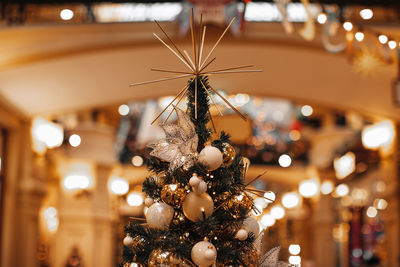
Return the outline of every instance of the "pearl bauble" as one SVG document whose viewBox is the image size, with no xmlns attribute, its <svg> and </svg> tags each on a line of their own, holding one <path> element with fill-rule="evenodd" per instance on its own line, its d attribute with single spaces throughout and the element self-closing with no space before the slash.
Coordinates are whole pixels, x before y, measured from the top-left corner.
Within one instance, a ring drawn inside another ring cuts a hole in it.
<svg viewBox="0 0 400 267">
<path fill-rule="evenodd" d="M 198 185 L 197 187 L 193 187 L 193 191 L 197 194 L 200 195 L 206 192 L 207 190 L 207 185 L 205 181 L 201 180 Z"/>
<path fill-rule="evenodd" d="M 127 235 L 123 240 L 123 245 L 127 246 L 131 246 L 133 243 L 133 238 L 129 235 Z"/>
<path fill-rule="evenodd" d="M 201 162 L 209 168 L 207 169 L 211 171 L 215 170 L 220 167 L 223 161 L 223 157 L 221 151 L 217 148 L 210 145 L 206 145 L 201 151 L 199 155 L 199 161 Z"/>
<path fill-rule="evenodd" d="M 215 247 L 212 243 L 206 241 L 202 241 L 195 244 L 191 251 L 191 257 L 193 262 L 200 267 L 207 267 L 213 265 L 217 257 L 217 251 Z"/>
<path fill-rule="evenodd" d="M 197 187 L 199 184 L 201 180 L 196 174 L 192 174 L 194 175 L 190 178 L 189 183 L 192 187 Z"/>
<path fill-rule="evenodd" d="M 260 227 L 258 222 L 257 221 L 254 217 L 249 217 L 245 219 L 243 223 L 243 226 L 249 233 L 253 233 L 255 237 L 256 236 L 258 235 L 260 231 Z"/>
<path fill-rule="evenodd" d="M 248 238 L 248 234 L 247 230 L 243 229 L 239 229 L 241 230 L 237 230 L 239 231 L 237 232 L 235 237 L 241 241 L 243 241 L 247 239 Z"/>
<path fill-rule="evenodd" d="M 199 195 L 194 192 L 190 192 L 186 197 L 182 205 L 182 209 L 185 216 L 190 220 L 194 222 L 203 220 L 203 213 L 205 218 L 208 218 L 213 212 L 214 208 L 214 204 L 212 198 L 206 193 Z"/>
<path fill-rule="evenodd" d="M 163 230 L 167 229 L 173 217 L 174 211 L 174 209 L 170 206 L 162 202 L 158 202 L 160 203 L 155 203 L 152 205 L 150 207 L 147 211 L 146 216 L 146 220 L 150 228 L 165 229 Z"/>
<path fill-rule="evenodd" d="M 146 197 L 144 202 L 147 207 L 150 207 L 153 203 L 154 205 L 154 201 L 153 198 L 149 197 Z"/>
</svg>

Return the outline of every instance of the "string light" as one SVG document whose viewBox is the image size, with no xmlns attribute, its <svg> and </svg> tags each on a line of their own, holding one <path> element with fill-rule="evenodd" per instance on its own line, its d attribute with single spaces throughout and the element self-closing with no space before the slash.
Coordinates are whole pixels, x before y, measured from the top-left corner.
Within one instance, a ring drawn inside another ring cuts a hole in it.
<svg viewBox="0 0 400 267">
<path fill-rule="evenodd" d="M 382 34 L 378 36 L 378 39 L 381 44 L 386 44 L 388 41 L 388 37 L 386 35 Z"/>
<path fill-rule="evenodd" d="M 301 182 L 299 186 L 299 192 L 303 197 L 307 197 L 308 198 L 313 197 L 317 195 L 319 190 L 319 182 L 315 179 L 309 179 L 311 180 L 306 180 Z"/>
<path fill-rule="evenodd" d="M 300 109 L 302 115 L 306 117 L 308 117 L 312 115 L 313 113 L 313 108 L 309 105 L 305 105 L 301 107 L 301 111 Z"/>
<path fill-rule="evenodd" d="M 363 32 L 357 32 L 355 35 L 356 40 L 360 42 L 364 40 L 364 36 L 365 37 Z"/>
<path fill-rule="evenodd" d="M 347 195 L 349 192 L 349 187 L 345 184 L 341 184 L 337 186 L 335 191 L 336 193 L 339 197 L 343 197 Z"/>
<path fill-rule="evenodd" d="M 72 10 L 68 9 L 63 9 L 62 11 L 61 9 L 60 16 L 62 20 L 71 20 L 74 16 L 74 12 Z"/>
<path fill-rule="evenodd" d="M 317 20 L 319 24 L 325 24 L 327 20 L 327 15 L 325 13 L 321 13 L 317 16 Z"/>
<path fill-rule="evenodd" d="M 371 206 L 367 209 L 366 213 L 368 217 L 372 218 L 376 217 L 377 213 L 378 213 L 376 208 L 372 206 Z"/>
<path fill-rule="evenodd" d="M 343 28 L 347 31 L 351 31 L 353 28 L 353 24 L 351 22 L 347 21 L 343 23 Z"/>
<path fill-rule="evenodd" d="M 300 203 L 300 196 L 295 192 L 291 192 L 284 194 L 282 198 L 282 205 L 287 208 L 293 208 L 297 207 Z"/>
<path fill-rule="evenodd" d="M 128 105 L 124 104 L 122 105 L 120 105 L 118 109 L 119 114 L 123 116 L 128 115 L 130 110 Z"/>
<path fill-rule="evenodd" d="M 298 255 L 300 253 L 301 249 L 300 245 L 296 244 L 291 244 L 288 249 L 291 254 L 294 255 Z"/>
<path fill-rule="evenodd" d="M 78 147 L 81 143 L 81 138 L 78 134 L 74 134 L 70 136 L 69 141 L 70 145 L 73 147 Z"/>
<path fill-rule="evenodd" d="M 328 181 L 323 182 L 320 189 L 322 194 L 326 195 L 330 194 L 333 190 L 333 182 L 328 180 Z"/>
<path fill-rule="evenodd" d="M 270 213 L 273 218 L 277 220 L 284 218 L 285 214 L 285 211 L 283 207 L 279 205 L 274 205 L 276 206 L 272 207 Z"/>
<path fill-rule="evenodd" d="M 373 11 L 370 9 L 363 9 L 360 11 L 360 15 L 364 20 L 368 20 L 372 18 L 373 16 Z"/>
<path fill-rule="evenodd" d="M 389 48 L 393 50 L 394 49 L 397 47 L 397 42 L 392 40 L 391 39 L 388 43 Z"/>
<path fill-rule="evenodd" d="M 127 199 L 126 199 L 129 206 L 132 206 L 137 207 L 142 205 L 143 203 L 143 198 L 142 194 L 136 192 L 132 192 L 128 194 Z"/>
<path fill-rule="evenodd" d="M 284 154 L 280 156 L 278 160 L 280 166 L 285 168 L 290 166 L 292 162 L 292 160 L 290 156 L 286 154 Z"/>
</svg>

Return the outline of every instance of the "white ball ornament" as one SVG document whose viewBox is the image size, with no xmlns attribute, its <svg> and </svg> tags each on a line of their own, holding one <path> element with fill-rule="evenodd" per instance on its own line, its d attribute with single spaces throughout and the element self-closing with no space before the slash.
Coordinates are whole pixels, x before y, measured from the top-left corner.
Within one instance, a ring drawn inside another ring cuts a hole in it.
<svg viewBox="0 0 400 267">
<path fill-rule="evenodd" d="M 203 241 L 196 243 L 193 247 L 191 251 L 191 256 L 192 260 L 197 266 L 202 267 L 208 267 L 214 264 L 216 260 L 217 256 L 217 251 L 214 245 L 211 243 L 207 241 Z"/>
<path fill-rule="evenodd" d="M 199 155 L 199 161 L 201 162 L 209 168 L 207 169 L 211 171 L 215 170 L 220 167 L 223 161 L 223 157 L 221 151 L 217 148 L 210 145 L 206 145 L 201 151 Z"/>
<path fill-rule="evenodd" d="M 249 233 L 253 233 L 256 237 L 259 234 L 260 230 L 260 226 L 256 219 L 253 217 L 249 217 L 245 219 L 243 223 L 243 228 L 245 228 L 248 232 Z"/>
<path fill-rule="evenodd" d="M 133 243 L 133 238 L 129 235 L 127 235 L 123 240 L 123 245 L 127 246 L 131 246 Z"/>
<path fill-rule="evenodd" d="M 248 237 L 248 231 L 242 228 L 243 229 L 238 230 L 238 232 L 237 232 L 235 237 L 239 240 L 242 241 L 246 240 Z"/>
<path fill-rule="evenodd" d="M 153 203 L 154 205 L 154 199 L 150 197 L 146 197 L 144 203 L 145 201 L 145 205 L 148 207 L 150 207 Z"/>
<path fill-rule="evenodd" d="M 164 230 L 168 228 L 171 221 L 173 217 L 174 211 L 174 209 L 170 206 L 162 202 L 158 202 L 150 206 L 146 213 L 146 220 L 150 228 L 162 229 Z"/>
</svg>

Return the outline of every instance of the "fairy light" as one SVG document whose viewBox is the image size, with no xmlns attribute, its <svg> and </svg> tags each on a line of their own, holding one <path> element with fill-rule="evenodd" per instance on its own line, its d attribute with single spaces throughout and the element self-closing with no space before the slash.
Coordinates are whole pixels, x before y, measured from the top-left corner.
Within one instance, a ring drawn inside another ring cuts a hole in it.
<svg viewBox="0 0 400 267">
<path fill-rule="evenodd" d="M 373 218 L 377 216 L 377 212 L 378 213 L 376 208 L 372 206 L 371 206 L 367 209 L 366 213 L 369 218 Z"/>
<path fill-rule="evenodd" d="M 373 11 L 371 9 L 365 8 L 367 9 L 363 9 L 360 11 L 360 15 L 364 20 L 368 20 L 372 18 L 373 16 Z"/>
<path fill-rule="evenodd" d="M 386 35 L 382 34 L 378 36 L 378 39 L 381 44 L 386 44 L 388 41 L 388 37 Z"/>
<path fill-rule="evenodd" d="M 125 116 L 129 114 L 130 110 L 129 106 L 125 104 L 121 105 L 120 105 L 118 109 L 118 111 L 121 116 Z"/>
<path fill-rule="evenodd" d="M 319 191 L 319 182 L 315 179 L 310 179 L 308 180 L 302 181 L 299 185 L 299 193 L 304 197 L 308 198 L 313 197 L 317 195 Z"/>
<path fill-rule="evenodd" d="M 282 205 L 288 209 L 297 207 L 300 203 L 300 196 L 295 192 L 290 192 L 285 194 L 284 194 L 282 198 Z"/>
<path fill-rule="evenodd" d="M 294 255 L 298 255 L 300 253 L 301 249 L 300 245 L 298 244 L 291 244 L 288 249 L 291 254 Z"/>
<path fill-rule="evenodd" d="M 394 49 L 397 47 L 397 42 L 392 40 L 391 39 L 388 43 L 389 48 L 393 50 Z"/>
<path fill-rule="evenodd" d="M 343 197 L 347 195 L 349 192 L 349 187 L 345 184 L 341 184 L 337 186 L 335 192 L 339 197 Z"/>
<path fill-rule="evenodd" d="M 355 34 L 355 39 L 359 42 L 363 41 L 365 36 L 363 32 L 358 32 L 356 33 Z"/>
<path fill-rule="evenodd" d="M 353 28 L 353 24 L 351 22 L 347 21 L 343 23 L 343 28 L 347 31 L 351 31 Z"/>
<path fill-rule="evenodd" d="M 274 205 L 276 206 L 272 207 L 270 213 L 273 218 L 277 220 L 279 220 L 283 218 L 284 218 L 285 214 L 285 210 L 282 206 L 278 205 Z"/>
<path fill-rule="evenodd" d="M 290 156 L 286 154 L 284 154 L 280 156 L 278 160 L 280 166 L 285 168 L 290 166 L 292 162 L 292 160 Z"/>
<path fill-rule="evenodd" d="M 334 187 L 333 182 L 328 180 L 329 181 L 324 181 L 322 184 L 320 189 L 322 194 L 327 195 L 331 193 L 332 192 Z"/>
<path fill-rule="evenodd" d="M 68 9 L 65 9 L 61 10 L 60 14 L 60 18 L 63 20 L 71 20 L 74 16 L 74 12 L 72 10 Z"/>
<path fill-rule="evenodd" d="M 325 24 L 327 20 L 327 15 L 325 13 L 321 13 L 317 16 L 317 20 L 319 24 Z"/>
</svg>

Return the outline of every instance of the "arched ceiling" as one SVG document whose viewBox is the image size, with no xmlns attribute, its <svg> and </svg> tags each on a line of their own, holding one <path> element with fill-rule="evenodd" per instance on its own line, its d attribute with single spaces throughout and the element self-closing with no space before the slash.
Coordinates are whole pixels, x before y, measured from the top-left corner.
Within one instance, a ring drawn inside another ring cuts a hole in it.
<svg viewBox="0 0 400 267">
<path fill-rule="evenodd" d="M 180 70 L 185 70 L 185 66 L 178 61 L 165 47 L 155 41 L 151 33 L 158 30 L 152 23 L 131 23 L 129 24 L 101 24 L 85 25 L 9 28 L 0 32 L 2 57 L 0 64 L 0 92 L 5 99 L 28 116 L 39 114 L 55 113 L 121 103 L 128 101 L 176 94 L 185 84 L 185 79 L 130 88 L 129 83 L 156 79 L 167 76 L 163 73 L 150 72 L 151 67 Z M 216 75 L 210 76 L 211 84 L 215 89 L 222 89 L 230 93 L 245 93 L 257 95 L 287 98 L 296 101 L 328 106 L 341 109 L 353 109 L 367 113 L 386 116 L 400 120 L 400 109 L 392 104 L 392 82 L 396 75 L 396 68 L 392 66 L 383 66 L 376 75 L 371 77 L 364 77 L 356 73 L 343 54 L 331 54 L 322 49 L 318 40 L 307 44 L 298 37 L 287 37 L 279 24 L 248 24 L 245 34 L 240 39 L 229 36 L 220 44 L 215 53 L 217 58 L 211 69 L 241 65 L 252 64 L 264 71 L 261 73 Z M 166 24 L 167 29 L 178 41 L 179 46 L 191 51 L 191 45 L 175 34 L 179 31 L 174 23 Z M 213 43 L 221 29 L 211 29 L 208 39 Z"/>
</svg>

